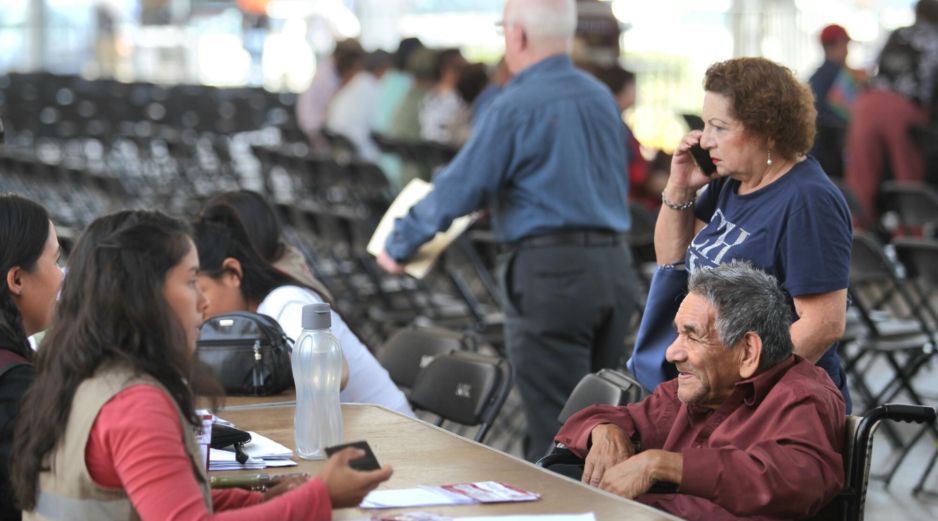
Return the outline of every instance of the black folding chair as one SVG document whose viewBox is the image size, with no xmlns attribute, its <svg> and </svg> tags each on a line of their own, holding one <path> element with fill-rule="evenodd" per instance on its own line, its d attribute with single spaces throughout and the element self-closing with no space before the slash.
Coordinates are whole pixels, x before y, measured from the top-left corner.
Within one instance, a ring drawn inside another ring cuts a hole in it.
<svg viewBox="0 0 938 521">
<path fill-rule="evenodd" d="M 513 382 L 512 368 L 507 360 L 475 353 L 457 351 L 436 356 L 431 362 L 418 373 L 410 397 L 414 408 L 438 415 L 436 425 L 441 427 L 446 420 L 469 426 L 480 425 L 474 440 L 481 443 L 490 429 L 510 392 Z"/>
<path fill-rule="evenodd" d="M 656 267 L 656 257 L 654 247 L 654 232 L 656 224 L 656 215 L 638 203 L 631 203 L 629 207 L 631 219 L 631 227 L 627 235 L 628 242 L 633 258 L 636 273 L 639 277 L 646 293 Z"/>
<path fill-rule="evenodd" d="M 938 240 L 928 239 L 899 238 L 894 241 L 897 257 L 906 269 L 911 282 L 910 286 L 917 300 L 916 306 L 928 323 L 924 326 L 929 328 L 933 338 L 938 338 L 938 282 Z M 913 489 L 913 495 L 924 492 L 935 496 L 938 492 L 924 489 L 924 483 L 938 460 L 938 447 L 936 447 L 922 475 Z M 931 360 L 936 346 L 931 346 L 924 355 L 915 361 L 917 367 L 909 368 L 910 372 L 917 372 L 920 368 Z M 917 440 L 930 429 L 923 427 L 913 439 Z"/>
<path fill-rule="evenodd" d="M 413 326 L 396 331 L 377 352 L 376 356 L 380 364 L 388 371 L 393 382 L 405 390 L 410 390 L 414 386 L 418 373 L 432 361 L 435 356 L 463 350 L 471 350 L 475 348 L 472 337 L 450 330 L 433 327 L 420 327 Z"/>
<path fill-rule="evenodd" d="M 880 191 L 885 200 L 886 208 L 897 213 L 902 233 L 915 236 L 919 235 L 934 236 L 935 232 L 936 218 L 938 214 L 938 191 L 924 183 L 888 181 L 883 184 Z"/>
<path fill-rule="evenodd" d="M 633 377 L 623 372 L 610 369 L 603 369 L 597 372 L 585 375 L 570 394 L 558 417 L 560 425 L 564 424 L 573 414 L 591 405 L 598 404 L 615 405 L 619 406 L 641 401 L 647 394 L 641 384 Z M 539 466 L 546 468 L 575 479 L 579 479 L 583 471 L 583 462 L 568 449 L 554 444 L 545 456 L 535 463 Z"/>
<path fill-rule="evenodd" d="M 921 366 L 920 359 L 929 357 L 936 339 L 920 306 L 918 306 L 908 285 L 908 281 L 893 259 L 888 256 L 879 242 L 869 233 L 857 232 L 854 237 L 852 250 L 849 291 L 852 305 L 859 320 L 867 330 L 858 334 L 853 346 L 857 349 L 845 357 L 845 368 L 850 373 L 853 384 L 868 406 L 890 401 L 900 392 L 906 392 L 916 404 L 924 403 L 912 384 L 911 379 Z M 895 378 L 875 393 L 868 383 L 861 362 L 865 360 L 867 369 L 875 359 L 884 359 L 895 374 Z"/>
<path fill-rule="evenodd" d="M 558 417 L 560 424 L 565 423 L 570 416 L 587 407 L 595 404 L 624 405 L 630 403 L 636 403 L 645 397 L 646 393 L 640 383 L 628 374 L 612 369 L 603 369 L 595 373 L 591 373 L 584 376 L 576 386 L 567 399 Z"/>
</svg>

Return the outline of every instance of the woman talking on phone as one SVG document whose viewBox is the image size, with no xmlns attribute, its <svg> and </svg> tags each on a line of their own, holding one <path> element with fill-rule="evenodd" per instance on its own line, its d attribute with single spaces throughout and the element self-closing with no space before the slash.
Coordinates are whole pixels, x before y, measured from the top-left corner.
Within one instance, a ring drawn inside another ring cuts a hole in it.
<svg viewBox="0 0 938 521">
<path fill-rule="evenodd" d="M 186 224 L 156 212 L 126 211 L 98 219 L 91 224 L 70 255 L 55 322 L 43 340 L 36 358 L 36 378 L 23 404 L 16 426 L 12 480 L 25 519 L 113 520 L 120 519 L 166 520 L 254 519 L 329 520 L 333 508 L 356 506 L 366 493 L 390 476 L 391 468 L 359 473 L 348 466 L 348 460 L 362 454 L 344 450 L 329 460 L 320 476 L 309 480 L 295 478 L 263 494 L 234 489 L 211 491 L 193 431 L 201 423 L 195 412 L 192 386 L 200 382 L 191 364 L 205 301 L 195 284 L 200 264 Z"/>
<path fill-rule="evenodd" d="M 814 141 L 816 115 L 810 91 L 786 68 L 762 58 L 738 58 L 714 64 L 705 73 L 703 110 L 704 130 L 689 132 L 676 147 L 655 230 L 655 247 L 658 266 L 685 266 L 688 271 L 716 266 L 734 260 L 744 260 L 776 277 L 790 301 L 792 314 L 791 334 L 796 354 L 818 364 L 827 371 L 844 396 L 848 413 L 852 407 L 836 343 L 844 332 L 852 235 L 851 218 L 845 199 L 813 157 L 805 156 Z M 693 159 L 690 149 L 697 144 L 707 152 L 716 169 L 708 177 Z"/>
</svg>

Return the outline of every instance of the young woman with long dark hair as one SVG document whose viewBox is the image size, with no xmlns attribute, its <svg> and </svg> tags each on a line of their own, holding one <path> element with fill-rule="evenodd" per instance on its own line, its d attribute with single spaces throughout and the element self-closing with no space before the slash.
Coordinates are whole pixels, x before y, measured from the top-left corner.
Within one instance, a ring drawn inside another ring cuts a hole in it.
<svg viewBox="0 0 938 521">
<path fill-rule="evenodd" d="M 2 194 L 0 198 L 0 320 L 0 520 L 20 520 L 20 513 L 14 504 L 9 471 L 14 423 L 19 411 L 21 401 L 34 377 L 33 352 L 28 341 L 28 337 L 47 328 L 52 318 L 55 301 L 62 279 L 62 274 L 57 263 L 60 253 L 57 235 L 46 210 L 37 203 L 13 194 Z"/>
<path fill-rule="evenodd" d="M 270 263 L 277 269 L 287 274 L 319 294 L 323 299 L 332 303 L 333 299 L 325 285 L 315 277 L 303 254 L 297 249 L 283 240 L 283 228 L 275 210 L 261 194 L 247 190 L 238 190 L 220 193 L 213 196 L 204 204 L 206 209 L 227 206 L 238 216 L 251 243 L 261 257 Z"/>
<path fill-rule="evenodd" d="M 198 283 L 207 300 L 205 313 L 206 317 L 237 311 L 250 311 L 270 316 L 278 322 L 289 337 L 296 339 L 301 331 L 301 314 L 303 305 L 330 301 L 327 297 L 283 271 L 277 269 L 260 254 L 251 240 L 239 215 L 229 204 L 208 204 L 202 211 L 194 225 L 195 242 L 198 249 L 201 265 Z M 347 378 L 340 395 L 341 401 L 379 404 L 409 415 L 413 415 L 405 396 L 394 384 L 386 370 L 381 366 L 339 313 L 332 311 L 332 331 L 339 340 L 347 366 Z"/>
<path fill-rule="evenodd" d="M 26 519 L 293 519 L 316 520 L 331 519 L 331 508 L 356 505 L 366 493 L 390 476 L 390 468 L 364 473 L 353 471 L 346 462 L 361 455 L 349 450 L 330 459 L 320 477 L 307 481 L 295 480 L 265 495 L 241 490 L 211 491 L 193 434 L 200 421 L 194 410 L 192 357 L 205 302 L 195 283 L 200 264 L 186 224 L 157 212 L 125 211 L 96 220 L 78 242 L 70 257 L 55 322 L 43 340 L 36 358 L 36 377 L 18 418 L 14 440 L 13 485 Z"/>
</svg>

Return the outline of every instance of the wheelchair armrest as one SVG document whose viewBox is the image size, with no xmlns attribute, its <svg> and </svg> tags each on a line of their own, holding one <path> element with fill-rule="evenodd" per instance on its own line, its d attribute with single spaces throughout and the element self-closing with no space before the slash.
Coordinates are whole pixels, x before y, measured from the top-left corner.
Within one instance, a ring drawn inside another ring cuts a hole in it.
<svg viewBox="0 0 938 521">
<path fill-rule="evenodd" d="M 900 404 L 886 404 L 882 406 L 883 410 L 883 418 L 895 421 L 914 423 L 933 423 L 936 418 L 936 412 L 935 408 L 924 406 Z"/>
<path fill-rule="evenodd" d="M 560 464 L 565 464 L 572 465 L 583 464 L 584 460 L 576 455 L 569 449 L 565 447 L 557 445 L 554 445 L 548 454 L 543 457 L 536 462 L 536 465 L 544 468 L 548 468 L 553 465 Z"/>
</svg>

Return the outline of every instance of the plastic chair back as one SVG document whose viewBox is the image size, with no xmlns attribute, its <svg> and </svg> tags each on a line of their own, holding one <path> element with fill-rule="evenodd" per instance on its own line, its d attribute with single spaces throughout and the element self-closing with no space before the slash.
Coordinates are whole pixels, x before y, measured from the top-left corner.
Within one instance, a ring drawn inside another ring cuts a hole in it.
<svg viewBox="0 0 938 521">
<path fill-rule="evenodd" d="M 637 402 L 644 397 L 645 392 L 641 385 L 631 377 L 621 372 L 609 369 L 604 369 L 596 373 L 591 373 L 584 376 L 571 393 L 558 417 L 558 421 L 562 424 L 566 422 L 568 418 L 577 412 L 591 405 L 597 404 L 620 405 Z"/>
<path fill-rule="evenodd" d="M 377 358 L 379 362 L 389 373 L 392 380 L 397 385 L 408 390 L 413 387 L 418 373 L 431 362 L 433 358 L 439 355 L 472 348 L 469 338 L 458 332 L 440 328 L 427 328 L 409 327 L 395 332 L 385 343 L 377 353 Z"/>
<path fill-rule="evenodd" d="M 502 407 L 510 391 L 513 382 L 510 364 L 505 359 L 473 353 L 459 351 L 437 356 L 425 367 L 418 374 L 411 393 L 411 401 L 414 407 L 437 415 L 442 419 L 465 425 L 481 425 L 474 441 L 482 442 Z"/>
</svg>

